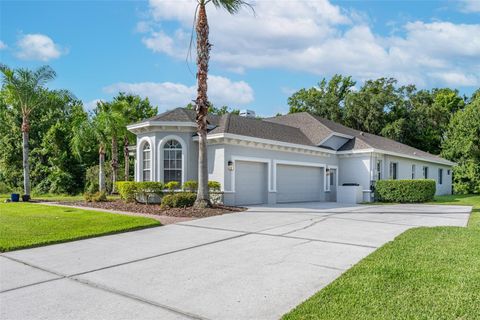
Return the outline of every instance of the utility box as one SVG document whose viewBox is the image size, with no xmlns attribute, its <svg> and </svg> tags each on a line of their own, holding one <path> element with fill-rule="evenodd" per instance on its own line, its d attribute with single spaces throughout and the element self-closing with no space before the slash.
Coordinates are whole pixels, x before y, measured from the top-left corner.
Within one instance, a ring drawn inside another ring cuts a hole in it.
<svg viewBox="0 0 480 320">
<path fill-rule="evenodd" d="M 363 202 L 363 190 L 362 186 L 354 185 L 343 185 L 337 187 L 337 203 L 340 203 L 355 204 Z"/>
</svg>

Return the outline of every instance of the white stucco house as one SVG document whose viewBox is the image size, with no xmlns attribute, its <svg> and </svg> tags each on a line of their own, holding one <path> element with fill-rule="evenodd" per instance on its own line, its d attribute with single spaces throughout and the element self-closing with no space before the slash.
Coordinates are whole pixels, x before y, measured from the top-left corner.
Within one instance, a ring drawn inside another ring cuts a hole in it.
<svg viewBox="0 0 480 320">
<path fill-rule="evenodd" d="M 228 114 L 221 116 L 209 115 L 208 150 L 208 178 L 221 183 L 225 203 L 231 205 L 248 205 L 252 204 L 315 201 L 336 201 L 338 186 L 345 184 L 356 184 L 360 185 L 363 201 L 372 200 L 371 186 L 379 179 L 435 179 L 437 195 L 450 194 L 452 189 L 452 162 L 439 157 L 386 138 L 358 131 L 308 113 L 298 113 L 264 119 Z M 126 127 L 137 136 L 135 160 L 135 181 L 178 181 L 197 180 L 198 139 L 196 134 L 195 111 L 178 108 Z"/>
</svg>

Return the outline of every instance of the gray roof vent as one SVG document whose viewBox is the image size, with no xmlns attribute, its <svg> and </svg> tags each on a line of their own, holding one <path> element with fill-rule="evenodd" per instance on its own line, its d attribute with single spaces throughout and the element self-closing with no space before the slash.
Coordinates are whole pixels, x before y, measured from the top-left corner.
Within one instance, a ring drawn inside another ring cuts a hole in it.
<svg viewBox="0 0 480 320">
<path fill-rule="evenodd" d="M 256 116 L 256 115 L 255 111 L 246 109 L 242 110 L 241 110 L 239 114 L 240 116 L 250 118 L 255 118 Z"/>
</svg>

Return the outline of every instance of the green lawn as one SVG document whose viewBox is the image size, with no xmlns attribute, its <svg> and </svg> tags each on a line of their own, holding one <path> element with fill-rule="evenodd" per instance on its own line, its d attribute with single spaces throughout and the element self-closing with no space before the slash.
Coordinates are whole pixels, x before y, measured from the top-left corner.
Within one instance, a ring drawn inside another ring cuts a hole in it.
<svg viewBox="0 0 480 320">
<path fill-rule="evenodd" d="M 69 241 L 150 227 L 159 226 L 159 222 L 153 219 L 101 212 L 62 207 L 56 207 L 38 204 L 26 203 L 0 203 L 0 252 Z"/>
<path fill-rule="evenodd" d="M 463 319 L 480 319 L 480 195 L 470 196 L 445 196 L 436 198 L 435 204 L 472 205 L 474 209 L 467 228 L 451 227 L 418 228 L 409 230 L 368 256 L 332 283 L 284 316 L 283 319 Z"/>
<path fill-rule="evenodd" d="M 78 195 L 58 194 L 32 194 L 32 200 L 38 201 L 42 200 L 51 201 L 79 201 L 84 200 L 84 196 L 82 194 Z M 0 194 L 0 200 L 2 200 L 9 199 L 11 195 L 9 194 Z M 119 199 L 119 195 L 109 195 L 108 200 Z"/>
</svg>

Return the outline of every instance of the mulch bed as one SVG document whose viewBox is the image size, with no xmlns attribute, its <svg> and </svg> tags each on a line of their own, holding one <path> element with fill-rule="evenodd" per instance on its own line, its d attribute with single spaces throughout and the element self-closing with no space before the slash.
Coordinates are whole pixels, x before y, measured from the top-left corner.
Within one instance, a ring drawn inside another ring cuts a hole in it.
<svg viewBox="0 0 480 320">
<path fill-rule="evenodd" d="M 93 208 L 113 210 L 146 214 L 158 215 L 176 217 L 184 217 L 199 218 L 225 214 L 235 212 L 245 211 L 245 208 L 220 205 L 216 205 L 212 208 L 198 209 L 192 207 L 178 208 L 163 208 L 159 205 L 135 203 L 125 203 L 120 200 L 111 200 L 113 201 L 101 202 L 87 202 L 83 201 L 67 202 L 58 202 L 62 204 Z"/>
</svg>

